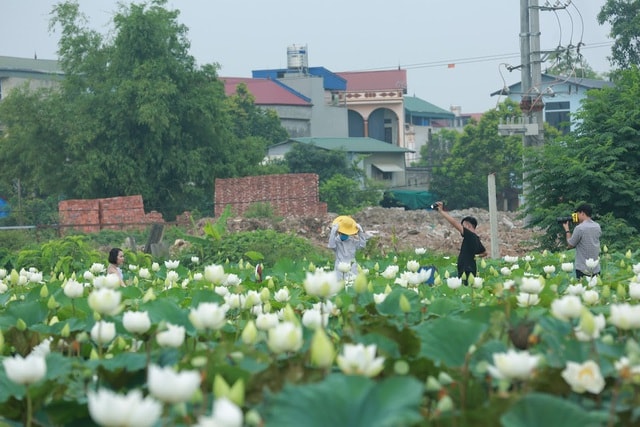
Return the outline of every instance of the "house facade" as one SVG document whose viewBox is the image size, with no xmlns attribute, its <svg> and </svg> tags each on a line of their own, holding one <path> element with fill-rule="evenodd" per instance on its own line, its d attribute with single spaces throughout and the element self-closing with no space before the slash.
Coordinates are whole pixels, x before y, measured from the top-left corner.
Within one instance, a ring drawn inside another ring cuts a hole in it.
<svg viewBox="0 0 640 427">
<path fill-rule="evenodd" d="M 582 100 L 586 97 L 589 90 L 613 86 L 612 82 L 602 80 L 577 77 L 565 77 L 542 73 L 540 88 L 535 91 L 537 98 L 535 102 L 543 101 L 544 107 L 543 114 L 545 122 L 555 127 L 564 133 L 574 130 L 577 123 L 573 118 L 580 107 Z M 521 102 L 523 94 L 521 81 L 490 94 L 493 96 L 505 96 L 517 103 Z"/>
</svg>

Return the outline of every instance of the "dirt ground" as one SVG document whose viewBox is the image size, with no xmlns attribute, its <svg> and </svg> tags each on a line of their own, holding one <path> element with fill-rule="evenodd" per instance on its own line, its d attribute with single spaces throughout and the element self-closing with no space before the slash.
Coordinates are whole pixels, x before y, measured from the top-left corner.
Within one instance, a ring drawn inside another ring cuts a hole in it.
<svg viewBox="0 0 640 427">
<path fill-rule="evenodd" d="M 457 255 L 462 239 L 460 235 L 438 212 L 429 210 L 419 210 L 407 211 L 401 208 L 370 207 L 352 216 L 370 237 L 377 237 L 370 240 L 371 244 L 376 244 L 381 251 L 385 253 L 422 247 L 434 252 Z M 227 230 L 232 231 L 249 231 L 259 229 L 272 229 L 282 232 L 292 232 L 311 241 L 320 247 L 326 247 L 330 225 L 337 214 L 330 213 L 322 217 L 287 217 L 277 220 L 236 217 L 227 220 Z M 498 212 L 498 234 L 499 256 L 522 256 L 533 249 L 532 241 L 537 231 L 524 228 L 522 220 L 514 212 Z M 455 218 L 462 218 L 466 216 L 474 216 L 478 221 L 478 234 L 491 255 L 490 222 L 488 211 L 473 208 L 449 212 Z"/>
</svg>

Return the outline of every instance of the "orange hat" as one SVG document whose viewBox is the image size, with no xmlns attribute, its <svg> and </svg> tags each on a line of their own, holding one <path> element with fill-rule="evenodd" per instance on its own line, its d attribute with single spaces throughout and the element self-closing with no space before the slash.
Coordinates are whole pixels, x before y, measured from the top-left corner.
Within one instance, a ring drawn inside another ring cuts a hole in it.
<svg viewBox="0 0 640 427">
<path fill-rule="evenodd" d="M 350 235 L 354 235 L 358 233 L 358 230 L 356 222 L 352 217 L 344 215 L 336 217 L 332 224 L 338 224 L 338 231 L 343 234 Z"/>
</svg>

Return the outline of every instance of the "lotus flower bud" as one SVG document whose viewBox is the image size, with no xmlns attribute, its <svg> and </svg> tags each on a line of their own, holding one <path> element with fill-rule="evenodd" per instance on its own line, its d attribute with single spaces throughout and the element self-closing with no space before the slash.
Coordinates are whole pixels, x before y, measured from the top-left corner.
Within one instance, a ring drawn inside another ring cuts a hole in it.
<svg viewBox="0 0 640 427">
<path fill-rule="evenodd" d="M 311 356 L 311 363 L 315 366 L 326 369 L 332 366 L 335 356 L 335 349 L 333 344 L 326 334 L 323 328 L 319 327 L 316 330 L 312 339 L 310 348 Z"/>
</svg>

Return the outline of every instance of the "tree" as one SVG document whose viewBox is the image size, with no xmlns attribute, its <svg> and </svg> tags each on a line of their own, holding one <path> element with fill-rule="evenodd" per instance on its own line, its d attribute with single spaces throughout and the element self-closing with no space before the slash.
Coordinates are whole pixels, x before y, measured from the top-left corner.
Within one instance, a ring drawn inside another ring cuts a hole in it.
<svg viewBox="0 0 640 427">
<path fill-rule="evenodd" d="M 497 193 L 506 197 L 513 193 L 519 193 L 522 183 L 522 139 L 518 136 L 500 136 L 497 131 L 500 118 L 519 116 L 520 112 L 518 105 L 512 101 L 506 100 L 495 109 L 484 113 L 479 122 L 466 125 L 463 132 L 455 141 L 449 157 L 443 159 L 441 163 L 433 168 L 430 189 L 444 200 L 449 209 L 458 209 L 470 207 L 488 208 L 487 176 L 493 173 L 496 177 Z"/>
<path fill-rule="evenodd" d="M 322 149 L 317 147 L 312 144 L 294 143 L 291 149 L 284 156 L 286 162 L 291 173 L 315 173 L 319 175 L 319 180 L 321 184 L 336 174 L 340 174 L 348 178 L 358 178 L 362 176 L 362 171 L 357 168 L 353 165 L 348 164 L 346 153 L 340 150 L 334 151 Z"/>
<path fill-rule="evenodd" d="M 58 93 L 32 95 L 19 91 L 2 109 L 0 119 L 8 127 L 7 137 L 0 142 L 0 158 L 3 164 L 2 177 L 30 181 L 34 189 L 63 198 L 91 198 L 141 194 L 147 207 L 162 212 L 168 220 L 186 209 L 202 209 L 212 204 L 214 177 L 233 177 L 249 171 L 262 160 L 266 150 L 265 141 L 249 132 L 238 137 L 233 134 L 234 124 L 225 101 L 224 85 L 217 77 L 218 64 L 208 64 L 198 68 L 193 57 L 188 54 L 187 28 L 177 22 L 179 12 L 165 9 L 166 0 L 154 0 L 144 4 L 120 5 L 113 19 L 115 30 L 110 39 L 84 27 L 84 19 L 75 0 L 57 4 L 53 10 L 52 28 L 61 27 L 59 50 L 60 60 L 65 76 Z M 46 158 L 48 162 L 33 162 L 28 171 L 12 159 L 24 157 L 25 153 Z M 17 119 L 21 113 L 38 112 L 27 118 Z"/>
<path fill-rule="evenodd" d="M 640 154 L 637 149 L 640 124 L 640 114 L 637 108 L 637 101 L 640 97 L 640 72 L 636 66 L 622 70 L 614 76 L 614 87 L 590 91 L 577 115 L 577 124 L 575 132 L 548 142 L 544 147 L 526 154 L 533 168 L 529 176 L 532 184 L 525 211 L 531 218 L 531 225 L 548 229 L 543 245 L 550 248 L 566 245 L 558 233 L 562 230 L 555 223 L 555 218 L 572 212 L 578 203 L 585 202 L 592 204 L 603 228 L 603 242 L 607 242 L 610 247 L 629 247 L 631 238 L 640 228 L 640 211 L 637 207 L 640 199 L 640 189 L 637 184 L 640 177 Z"/>
<path fill-rule="evenodd" d="M 445 159 L 449 157 L 453 146 L 460 136 L 458 131 L 450 129 L 441 129 L 440 131 L 432 135 L 432 139 L 420 148 L 420 159 L 415 166 L 432 168 L 441 165 Z"/>
<path fill-rule="evenodd" d="M 581 78 L 587 78 L 596 79 L 600 78 L 597 72 L 593 70 L 579 51 L 579 47 L 575 49 L 562 49 L 550 54 L 549 60 L 553 65 L 546 69 L 544 73 L 560 76 L 575 76 Z"/>
<path fill-rule="evenodd" d="M 320 200 L 326 202 L 329 211 L 344 214 L 351 214 L 359 211 L 368 206 L 377 206 L 382 198 L 383 189 L 382 186 L 368 181 L 363 189 L 358 179 L 349 178 L 339 173 L 334 175 L 322 183 L 319 188 Z"/>
<path fill-rule="evenodd" d="M 610 36 L 614 39 L 614 43 L 611 48 L 612 56 L 609 58 L 611 63 L 621 69 L 625 69 L 640 63 L 640 0 L 607 0 L 605 4 L 601 9 L 597 16 L 598 23 L 601 25 L 608 21 L 611 27 Z"/>
</svg>

